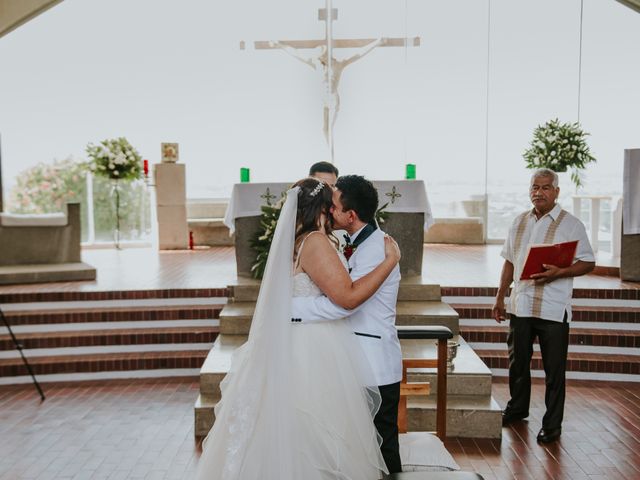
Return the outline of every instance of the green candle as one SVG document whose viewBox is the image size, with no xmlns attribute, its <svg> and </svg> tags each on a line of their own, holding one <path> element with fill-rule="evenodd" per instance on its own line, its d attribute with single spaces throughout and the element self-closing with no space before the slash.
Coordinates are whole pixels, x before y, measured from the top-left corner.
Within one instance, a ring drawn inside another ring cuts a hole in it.
<svg viewBox="0 0 640 480">
<path fill-rule="evenodd" d="M 416 165 L 414 164 L 406 164 L 406 173 L 405 178 L 408 180 L 416 179 Z"/>
<path fill-rule="evenodd" d="M 250 181 L 250 170 L 249 168 L 241 167 L 240 172 L 240 182 L 243 183 L 249 183 Z"/>
</svg>

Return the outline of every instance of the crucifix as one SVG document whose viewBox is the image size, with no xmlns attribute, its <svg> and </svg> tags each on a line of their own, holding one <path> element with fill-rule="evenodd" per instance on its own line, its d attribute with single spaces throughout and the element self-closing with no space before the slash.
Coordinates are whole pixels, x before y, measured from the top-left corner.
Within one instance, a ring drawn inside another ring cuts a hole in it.
<svg viewBox="0 0 640 480">
<path fill-rule="evenodd" d="M 377 47 L 403 47 L 408 45 L 420 46 L 420 37 L 407 38 L 333 39 L 332 22 L 338 18 L 338 10 L 332 7 L 332 0 L 325 0 L 325 9 L 318 9 L 318 19 L 325 22 L 325 38 L 316 40 L 302 40 L 258 41 L 254 42 L 254 49 L 281 49 L 298 60 L 308 65 L 318 73 L 323 89 L 323 133 L 329 149 L 331 163 L 334 159 L 334 141 L 333 130 L 340 107 L 340 98 L 338 92 L 338 86 L 344 68 L 368 54 Z M 346 58 L 338 59 L 333 55 L 333 50 L 342 48 L 357 49 L 356 53 Z M 304 55 L 301 50 L 316 50 L 310 55 Z M 245 49 L 245 41 L 240 41 L 240 48 Z"/>
</svg>

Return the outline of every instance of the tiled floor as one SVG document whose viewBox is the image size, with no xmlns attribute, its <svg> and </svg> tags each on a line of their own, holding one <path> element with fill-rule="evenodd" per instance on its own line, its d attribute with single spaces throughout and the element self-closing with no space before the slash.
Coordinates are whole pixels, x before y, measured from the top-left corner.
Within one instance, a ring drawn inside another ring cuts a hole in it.
<svg viewBox="0 0 640 480">
<path fill-rule="evenodd" d="M 8 293 L 54 291 L 98 291 L 201 288 L 224 288 L 235 281 L 236 273 L 234 251 L 233 247 L 217 247 L 190 251 L 168 251 L 158 252 L 149 248 L 114 250 L 82 250 L 83 260 L 98 269 L 97 281 L 83 282 L 57 283 L 0 287 L 0 294 Z M 423 266 L 423 275 L 428 281 L 442 286 L 487 287 L 497 286 L 502 265 L 500 254 L 501 245 L 437 245 L 431 244 L 424 247 Z M 640 283 L 621 282 L 619 278 L 591 275 L 575 279 L 575 288 L 617 289 L 621 288 L 640 289 Z"/>
<path fill-rule="evenodd" d="M 193 437 L 193 404 L 198 392 L 198 381 L 180 380 L 164 380 L 143 383 L 139 381 L 47 387 L 47 400 L 41 404 L 32 386 L 0 387 L 0 480 L 35 479 L 192 479 L 200 454 L 200 445 Z M 536 383 L 533 389 L 533 402 L 529 421 L 504 429 L 502 440 L 448 439 L 446 445 L 463 470 L 477 471 L 487 479 L 533 479 L 537 480 L 602 479 L 640 479 L 640 384 L 597 384 L 573 383 L 568 389 L 563 436 L 558 443 L 547 446 L 537 445 L 535 438 L 543 411 L 543 385 Z M 497 401 L 503 405 L 508 397 L 508 386 L 499 381 L 492 386 Z"/>
</svg>

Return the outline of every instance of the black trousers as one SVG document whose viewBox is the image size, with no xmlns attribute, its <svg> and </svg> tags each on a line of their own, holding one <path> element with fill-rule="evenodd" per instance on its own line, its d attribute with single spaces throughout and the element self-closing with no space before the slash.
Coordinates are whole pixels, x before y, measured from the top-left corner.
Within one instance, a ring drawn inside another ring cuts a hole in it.
<svg viewBox="0 0 640 480">
<path fill-rule="evenodd" d="M 400 396 L 400 382 L 392 384 L 379 386 L 382 402 L 379 410 L 374 419 L 375 426 L 382 439 L 381 452 L 387 467 L 390 473 L 397 473 L 402 471 L 399 451 L 398 428 L 398 407 Z"/>
<path fill-rule="evenodd" d="M 509 334 L 507 341 L 509 352 L 509 386 L 511 398 L 505 410 L 510 413 L 528 416 L 531 392 L 531 381 L 530 364 L 533 351 L 533 344 L 536 337 L 539 341 L 545 375 L 545 400 L 546 412 L 542 421 L 542 428 L 547 429 L 560 428 L 563 418 L 565 395 L 565 379 L 569 334 L 569 325 L 566 320 L 566 312 L 563 322 L 550 321 L 532 317 L 518 317 L 511 314 Z"/>
</svg>

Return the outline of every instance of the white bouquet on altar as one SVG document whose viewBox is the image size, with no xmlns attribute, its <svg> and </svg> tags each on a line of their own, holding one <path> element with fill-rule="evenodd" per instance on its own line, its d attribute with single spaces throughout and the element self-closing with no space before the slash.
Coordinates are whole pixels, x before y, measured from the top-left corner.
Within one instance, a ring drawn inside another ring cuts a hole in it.
<svg viewBox="0 0 640 480">
<path fill-rule="evenodd" d="M 86 146 L 86 151 L 91 161 L 91 169 L 94 174 L 110 178 L 116 180 L 133 180 L 141 178 L 143 168 L 141 156 L 135 148 L 131 146 L 127 139 L 123 137 L 113 139 L 102 140 L 98 146 L 90 143 Z"/>
</svg>

